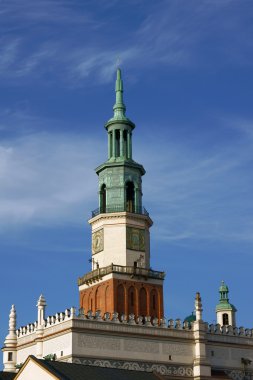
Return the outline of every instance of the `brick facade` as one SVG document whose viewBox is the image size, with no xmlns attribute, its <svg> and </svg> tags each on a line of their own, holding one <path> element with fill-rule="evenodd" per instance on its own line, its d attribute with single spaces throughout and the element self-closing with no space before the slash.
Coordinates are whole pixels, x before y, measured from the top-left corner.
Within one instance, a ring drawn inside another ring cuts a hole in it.
<svg viewBox="0 0 253 380">
<path fill-rule="evenodd" d="M 147 316 L 156 317 L 159 319 L 163 317 L 163 286 L 150 283 L 138 281 L 117 279 L 113 279 L 113 278 L 92 286 L 84 290 L 80 291 L 80 307 L 84 308 L 86 312 L 91 309 L 94 312 L 100 309 L 103 315 L 106 311 L 112 313 L 116 311 L 120 314 L 128 315 L 132 313 L 138 316 Z"/>
</svg>

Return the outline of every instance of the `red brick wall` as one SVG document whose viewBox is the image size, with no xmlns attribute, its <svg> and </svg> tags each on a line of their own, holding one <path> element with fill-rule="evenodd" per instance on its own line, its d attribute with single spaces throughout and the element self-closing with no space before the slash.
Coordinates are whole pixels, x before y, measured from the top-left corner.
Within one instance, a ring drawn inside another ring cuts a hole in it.
<svg viewBox="0 0 253 380">
<path fill-rule="evenodd" d="M 112 313 L 116 311 L 120 314 L 124 314 L 129 315 L 131 312 L 137 316 L 143 315 L 144 316 L 148 315 L 152 317 L 163 318 L 163 287 L 160 285 L 155 285 L 145 282 L 130 280 L 124 280 L 110 279 L 99 284 L 90 286 L 89 288 L 80 292 L 80 307 L 83 307 L 85 311 L 91 310 L 94 312 L 100 309 L 103 315 L 106 311 Z"/>
</svg>

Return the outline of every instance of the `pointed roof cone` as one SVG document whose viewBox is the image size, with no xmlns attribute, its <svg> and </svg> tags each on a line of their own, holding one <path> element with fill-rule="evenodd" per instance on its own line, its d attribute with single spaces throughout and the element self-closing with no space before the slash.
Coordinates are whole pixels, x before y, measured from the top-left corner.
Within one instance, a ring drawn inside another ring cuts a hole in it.
<svg viewBox="0 0 253 380">
<path fill-rule="evenodd" d="M 114 106 L 113 105 L 114 116 L 106 123 L 105 127 L 107 128 L 108 126 L 117 122 L 123 122 L 128 124 L 133 128 L 135 127 L 134 123 L 129 119 L 125 116 L 126 109 L 125 105 L 123 101 L 123 83 L 121 73 L 121 69 L 117 68 L 116 80 L 115 85 L 116 100 Z"/>
</svg>

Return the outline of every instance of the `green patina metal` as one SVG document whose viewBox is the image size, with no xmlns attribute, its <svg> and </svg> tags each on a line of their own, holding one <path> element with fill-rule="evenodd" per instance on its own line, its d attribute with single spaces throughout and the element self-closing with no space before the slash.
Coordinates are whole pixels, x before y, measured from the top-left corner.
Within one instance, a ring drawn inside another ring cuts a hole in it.
<svg viewBox="0 0 253 380">
<path fill-rule="evenodd" d="M 229 291 L 228 286 L 222 281 L 219 289 L 220 297 L 219 303 L 216 307 L 216 312 L 219 311 L 231 310 L 232 311 L 237 311 L 234 305 L 230 304 L 229 301 L 228 295 Z"/>
<path fill-rule="evenodd" d="M 108 135 L 108 160 L 95 169 L 99 177 L 99 212 L 114 212 L 127 211 L 135 213 L 142 213 L 142 177 L 145 173 L 143 166 L 132 159 L 132 132 L 136 125 L 129 119 L 125 116 L 126 108 L 123 99 L 123 83 L 121 75 L 121 70 L 117 68 L 117 75 L 115 88 L 116 96 L 116 101 L 113 108 L 114 115 L 105 125 Z"/>
<path fill-rule="evenodd" d="M 184 319 L 184 322 L 186 322 L 190 323 L 196 321 L 196 316 L 193 311 L 192 314 L 188 316 Z"/>
<path fill-rule="evenodd" d="M 132 130 L 135 126 L 135 124 L 129 119 L 125 116 L 126 109 L 125 105 L 123 101 L 123 83 L 121 75 L 121 71 L 118 67 L 117 72 L 117 76 L 115 85 L 116 101 L 113 107 L 114 112 L 114 116 L 106 123 L 105 128 L 107 128 L 112 125 L 120 121 L 121 122 L 125 123 L 132 127 Z"/>
</svg>

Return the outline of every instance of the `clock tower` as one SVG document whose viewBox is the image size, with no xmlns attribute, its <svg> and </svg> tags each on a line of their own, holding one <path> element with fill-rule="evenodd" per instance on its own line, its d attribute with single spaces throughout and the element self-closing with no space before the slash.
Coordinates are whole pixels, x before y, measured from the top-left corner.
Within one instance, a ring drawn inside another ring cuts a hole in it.
<svg viewBox="0 0 253 380">
<path fill-rule="evenodd" d="M 116 94 L 116 101 L 113 109 L 115 114 L 105 125 L 108 137 L 108 160 L 96 169 L 99 181 L 99 207 L 92 212 L 92 217 L 89 221 L 92 231 L 92 270 L 78 280 L 80 297 L 80 307 L 93 312 L 100 310 L 102 314 L 106 312 L 123 314 L 128 315 L 157 317 L 159 319 L 163 317 L 163 286 L 164 272 L 153 271 L 150 267 L 150 236 L 149 229 L 153 223 L 147 211 L 142 204 L 142 177 L 145 173 L 143 166 L 132 159 L 132 135 L 135 125 L 125 114 L 126 108 L 123 101 L 123 85 L 120 69 L 117 69 L 117 74 L 115 90 Z"/>
</svg>

